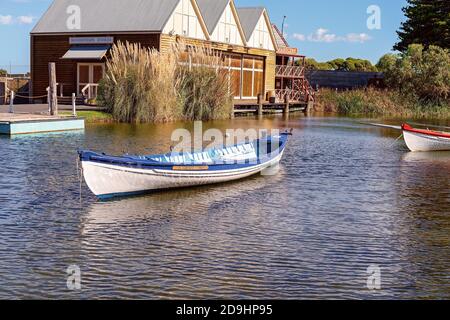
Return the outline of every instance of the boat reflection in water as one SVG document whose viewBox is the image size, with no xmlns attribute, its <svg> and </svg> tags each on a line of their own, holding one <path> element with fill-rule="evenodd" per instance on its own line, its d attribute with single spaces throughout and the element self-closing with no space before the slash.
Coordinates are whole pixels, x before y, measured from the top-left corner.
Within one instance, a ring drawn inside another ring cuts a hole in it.
<svg viewBox="0 0 450 320">
<path fill-rule="evenodd" d="M 403 157 L 403 161 L 407 163 L 422 162 L 422 163 L 435 164 L 440 164 L 450 166 L 450 150 L 449 152 L 443 151 L 445 152 L 410 152 L 406 153 Z"/>
<path fill-rule="evenodd" d="M 194 211 L 198 214 L 207 214 L 208 208 L 214 205 L 226 205 L 228 201 L 232 202 L 239 198 L 247 197 L 253 208 L 256 212 L 264 210 L 264 203 L 252 201 L 251 194 L 261 189 L 265 189 L 270 190 L 271 186 L 278 185 L 283 179 L 284 171 L 282 166 L 278 166 L 278 172 L 275 172 L 276 168 L 272 168 L 271 176 L 256 176 L 243 180 L 221 184 L 204 186 L 186 189 L 178 189 L 128 198 L 120 198 L 116 200 L 97 202 L 93 203 L 88 211 L 88 214 L 83 218 L 82 231 L 84 235 L 93 231 L 98 231 L 104 228 L 110 229 L 118 227 L 122 224 L 130 223 L 134 224 L 142 222 L 148 223 L 152 220 L 177 218 L 190 219 L 185 215 L 191 215 Z M 283 194 L 277 193 L 277 198 L 282 201 Z"/>
</svg>

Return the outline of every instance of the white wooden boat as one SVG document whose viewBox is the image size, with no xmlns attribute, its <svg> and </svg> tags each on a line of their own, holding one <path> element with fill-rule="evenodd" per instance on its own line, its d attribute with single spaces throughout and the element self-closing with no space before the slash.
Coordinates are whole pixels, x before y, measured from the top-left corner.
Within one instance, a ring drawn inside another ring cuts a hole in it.
<svg viewBox="0 0 450 320">
<path fill-rule="evenodd" d="M 79 151 L 85 181 L 92 192 L 100 199 L 131 195 L 157 190 L 195 186 L 219 183 L 241 179 L 261 172 L 279 164 L 291 133 L 286 132 L 278 136 L 270 136 L 250 143 L 237 145 L 220 149 L 203 150 L 204 152 L 143 156 L 133 156 L 127 155 L 119 157 L 96 153 L 91 151 Z"/>
<path fill-rule="evenodd" d="M 402 129 L 405 141 L 409 149 L 414 152 L 444 151 L 450 151 L 450 133 L 428 130 L 420 129 L 416 129 L 411 126 L 407 124 L 402 125 Z"/>
</svg>

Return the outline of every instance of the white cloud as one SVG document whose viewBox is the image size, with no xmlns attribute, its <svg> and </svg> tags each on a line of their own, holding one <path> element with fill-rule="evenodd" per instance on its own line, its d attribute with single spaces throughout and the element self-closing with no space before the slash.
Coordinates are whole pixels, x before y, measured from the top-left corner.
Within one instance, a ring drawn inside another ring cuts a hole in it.
<svg viewBox="0 0 450 320">
<path fill-rule="evenodd" d="M 33 23 L 35 18 L 34 17 L 30 15 L 26 15 L 22 16 L 14 17 L 11 15 L 0 15 L 0 25 L 4 25 L 21 24 L 31 24 Z"/>
<path fill-rule="evenodd" d="M 358 42 L 363 43 L 368 41 L 372 39 L 368 34 L 364 33 L 357 34 L 355 33 L 351 33 L 346 36 L 347 41 L 350 42 Z"/>
<path fill-rule="evenodd" d="M 34 20 L 34 17 L 30 16 L 19 16 L 17 19 L 20 24 L 32 24 Z"/>
<path fill-rule="evenodd" d="M 296 33 L 292 35 L 296 39 L 300 41 L 320 42 L 327 43 L 341 42 L 360 43 L 364 43 L 372 39 L 368 34 L 364 33 L 350 33 L 344 36 L 340 36 L 330 32 L 328 29 L 322 28 L 318 28 L 315 32 L 311 34 L 306 37 L 305 35 Z"/>
<path fill-rule="evenodd" d="M 293 38 L 300 41 L 304 41 L 306 40 L 306 36 L 304 34 L 294 33 L 293 36 Z"/>
<path fill-rule="evenodd" d="M 13 17 L 10 15 L 0 15 L 0 25 L 9 25 L 13 23 Z"/>
<path fill-rule="evenodd" d="M 324 42 L 328 43 L 340 41 L 340 38 L 335 34 L 329 33 L 329 30 L 328 30 L 324 28 L 319 28 L 312 34 L 308 35 L 308 40 L 312 42 Z"/>
</svg>

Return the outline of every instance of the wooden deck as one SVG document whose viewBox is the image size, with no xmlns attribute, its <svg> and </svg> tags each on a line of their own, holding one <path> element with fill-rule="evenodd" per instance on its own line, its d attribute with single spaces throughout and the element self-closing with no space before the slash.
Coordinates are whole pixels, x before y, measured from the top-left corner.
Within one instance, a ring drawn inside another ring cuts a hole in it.
<svg viewBox="0 0 450 320">
<path fill-rule="evenodd" d="M 47 116 L 49 115 L 23 113 L 0 113 L 0 134 L 7 135 L 30 134 L 48 132 L 55 132 L 75 130 L 83 130 L 85 126 L 85 122 L 83 118 L 75 117 Z"/>
<path fill-rule="evenodd" d="M 280 102 L 272 103 L 265 101 L 259 104 L 257 100 L 235 100 L 234 103 L 234 115 L 254 115 L 275 114 L 282 113 L 286 114 L 288 113 L 299 112 L 308 113 L 308 104 L 304 102 L 294 101 L 288 103 L 284 103 Z"/>
</svg>

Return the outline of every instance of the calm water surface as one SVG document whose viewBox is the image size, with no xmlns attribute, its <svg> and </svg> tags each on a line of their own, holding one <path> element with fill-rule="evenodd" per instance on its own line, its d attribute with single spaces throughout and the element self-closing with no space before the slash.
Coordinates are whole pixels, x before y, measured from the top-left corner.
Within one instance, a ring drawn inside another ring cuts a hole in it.
<svg viewBox="0 0 450 320">
<path fill-rule="evenodd" d="M 76 150 L 81 147 L 113 153 L 157 153 L 169 151 L 171 131 L 184 124 L 130 126 L 126 125 L 90 125 L 84 134 L 74 133 L 0 138 L 0 298 L 253 298 L 324 299 L 343 298 L 450 298 L 450 153 L 410 154 L 396 131 L 366 127 L 351 119 L 325 118 L 307 118 L 292 116 L 289 120 L 281 118 L 260 120 L 238 119 L 231 122 L 207 123 L 204 127 L 231 128 L 295 128 L 295 134 L 286 152 L 279 174 L 274 177 L 258 176 L 234 183 L 161 193 L 107 202 L 98 202 L 84 184 L 81 191 L 76 167 Z M 74 264 L 80 266 L 82 274 L 82 290 L 74 292 L 66 288 L 67 267 Z M 366 288 L 368 265 L 377 265 L 381 268 L 382 290 L 373 293 Z"/>
</svg>

